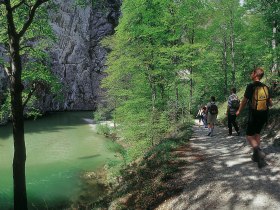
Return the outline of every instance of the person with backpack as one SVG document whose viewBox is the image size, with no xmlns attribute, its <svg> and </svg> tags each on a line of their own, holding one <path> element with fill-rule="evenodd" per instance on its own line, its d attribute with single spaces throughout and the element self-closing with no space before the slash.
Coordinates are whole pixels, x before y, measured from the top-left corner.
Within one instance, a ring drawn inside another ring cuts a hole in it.
<svg viewBox="0 0 280 210">
<path fill-rule="evenodd" d="M 258 163 L 258 167 L 261 168 L 266 165 L 264 158 L 266 154 L 261 150 L 260 145 L 260 133 L 264 125 L 267 121 L 268 115 L 268 111 L 269 107 L 273 105 L 269 89 L 266 85 L 260 82 L 264 74 L 263 69 L 258 67 L 252 71 L 250 76 L 253 82 L 247 86 L 245 91 L 243 100 L 242 100 L 239 108 L 236 113 L 237 117 L 245 106 L 247 103 L 249 107 L 249 113 L 246 132 L 246 138 L 253 150 L 252 160 Z"/>
<path fill-rule="evenodd" d="M 227 135 L 231 136 L 232 134 L 232 126 L 234 127 L 235 131 L 236 131 L 238 136 L 240 135 L 239 129 L 238 125 L 236 121 L 236 112 L 238 109 L 240 105 L 240 101 L 237 95 L 236 94 L 236 88 L 231 88 L 231 94 L 228 99 L 227 113 L 228 123 L 229 134 Z"/>
<path fill-rule="evenodd" d="M 206 111 L 207 113 L 208 132 L 207 136 L 211 136 L 211 137 L 213 136 L 214 126 L 217 118 L 218 112 L 218 108 L 215 102 L 215 97 L 213 96 L 211 96 L 211 100 L 207 105 Z"/>
</svg>

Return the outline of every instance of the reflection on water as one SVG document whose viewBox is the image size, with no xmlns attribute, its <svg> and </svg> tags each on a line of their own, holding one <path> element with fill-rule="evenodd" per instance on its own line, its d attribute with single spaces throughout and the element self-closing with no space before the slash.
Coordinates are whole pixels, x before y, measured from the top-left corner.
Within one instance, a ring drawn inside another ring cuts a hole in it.
<svg viewBox="0 0 280 210">
<path fill-rule="evenodd" d="M 80 175 L 83 171 L 92 170 L 102 167 L 107 160 L 114 158 L 112 148 L 114 147 L 113 143 L 94 133 L 92 127 L 89 123 L 93 112 L 73 112 L 69 113 L 54 113 L 37 121 L 29 120 L 25 122 L 25 136 L 27 153 L 26 172 L 27 187 L 29 204 L 31 209 L 41 209 L 37 207 L 43 204 L 48 208 L 57 202 L 66 202 L 70 199 L 75 199 L 75 195 L 81 190 L 82 184 L 79 179 Z M 12 181 L 12 169 L 13 143 L 11 125 L 0 126 L 0 209 L 7 209 L 11 207 L 13 190 Z"/>
<path fill-rule="evenodd" d="M 87 159 L 94 158 L 100 156 L 100 154 L 96 154 L 98 155 L 93 155 L 89 156 L 79 157 L 79 159 Z"/>
</svg>

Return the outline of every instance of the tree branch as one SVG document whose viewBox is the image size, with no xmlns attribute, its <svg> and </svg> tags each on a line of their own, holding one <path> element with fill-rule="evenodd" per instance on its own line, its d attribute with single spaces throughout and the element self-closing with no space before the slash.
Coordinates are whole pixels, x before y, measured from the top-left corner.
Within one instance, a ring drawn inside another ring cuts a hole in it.
<svg viewBox="0 0 280 210">
<path fill-rule="evenodd" d="M 6 72 L 9 77 L 12 75 L 12 71 L 11 67 L 6 67 L 4 68 Z"/>
<path fill-rule="evenodd" d="M 33 6 L 31 8 L 29 12 L 29 16 L 27 21 L 25 23 L 22 29 L 19 33 L 19 37 L 22 37 L 27 30 L 29 26 L 30 26 L 33 21 L 36 11 L 42 4 L 49 1 L 50 0 L 37 0 Z"/>
<path fill-rule="evenodd" d="M 33 87 L 28 94 L 28 95 L 24 102 L 23 103 L 23 108 L 24 108 L 32 96 L 34 92 L 35 92 L 37 87 L 35 83 L 33 86 Z"/>
<path fill-rule="evenodd" d="M 23 4 L 27 3 L 26 2 L 26 0 L 23 0 L 19 2 L 19 3 L 12 7 L 12 9 L 13 11 L 19 7 Z"/>
<path fill-rule="evenodd" d="M 29 48 L 34 52 L 36 51 L 34 50 L 32 45 L 27 45 L 22 47 L 21 46 L 20 50 L 27 49 L 25 48 Z"/>
</svg>

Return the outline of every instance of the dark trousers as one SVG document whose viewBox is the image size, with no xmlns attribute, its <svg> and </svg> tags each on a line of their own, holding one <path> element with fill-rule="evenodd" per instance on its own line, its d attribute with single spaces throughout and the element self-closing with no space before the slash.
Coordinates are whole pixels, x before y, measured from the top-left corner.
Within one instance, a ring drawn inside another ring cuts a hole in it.
<svg viewBox="0 0 280 210">
<path fill-rule="evenodd" d="M 236 120 L 236 115 L 234 114 L 235 115 L 228 114 L 228 122 L 229 134 L 232 135 L 232 126 L 234 126 L 236 132 L 239 132 L 239 128 L 237 123 Z"/>
</svg>

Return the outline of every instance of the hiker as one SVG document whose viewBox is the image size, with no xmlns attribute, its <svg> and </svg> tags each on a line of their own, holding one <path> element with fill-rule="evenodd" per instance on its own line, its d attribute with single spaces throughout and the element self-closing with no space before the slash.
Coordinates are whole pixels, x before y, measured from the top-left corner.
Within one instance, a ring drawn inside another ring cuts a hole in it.
<svg viewBox="0 0 280 210">
<path fill-rule="evenodd" d="M 196 116 L 199 120 L 199 128 L 200 126 L 201 120 L 202 122 L 204 127 L 207 128 L 207 117 L 206 110 L 206 106 L 201 106 L 201 107 L 198 112 Z"/>
<path fill-rule="evenodd" d="M 238 109 L 240 105 L 240 101 L 237 95 L 236 94 L 236 88 L 231 88 L 231 93 L 228 99 L 228 103 L 227 110 L 226 114 L 228 119 L 228 127 L 229 131 L 228 135 L 231 136 L 232 134 L 232 126 L 234 127 L 235 131 L 236 131 L 238 136 L 240 135 L 239 129 L 238 125 L 236 121 L 236 112 Z"/>
<path fill-rule="evenodd" d="M 247 103 L 249 106 L 249 111 L 247 127 L 246 132 L 246 138 L 253 150 L 252 160 L 258 163 L 258 167 L 261 168 L 266 165 L 264 158 L 265 157 L 265 153 L 261 151 L 260 144 L 260 133 L 264 125 L 267 121 L 268 113 L 268 107 L 273 105 L 268 87 L 264 84 L 260 82 L 264 74 L 263 69 L 259 67 L 252 71 L 250 76 L 253 83 L 247 85 L 244 95 L 244 97 L 236 114 L 238 116 Z"/>
<path fill-rule="evenodd" d="M 199 122 L 199 128 L 200 126 L 201 121 L 203 121 L 203 107 L 201 107 L 198 111 L 197 115 L 195 116 L 198 118 Z"/>
<path fill-rule="evenodd" d="M 215 103 L 215 97 L 213 96 L 211 96 L 211 100 L 207 105 L 206 111 L 207 113 L 207 120 L 208 128 L 208 132 L 207 136 L 211 136 L 211 137 L 213 136 L 214 126 L 214 125 L 216 121 L 218 112 L 218 108 L 216 104 Z"/>
<path fill-rule="evenodd" d="M 203 109 L 202 114 L 202 121 L 205 128 L 207 128 L 207 111 L 206 113 L 207 107 L 205 106 L 203 106 L 202 111 Z"/>
</svg>

